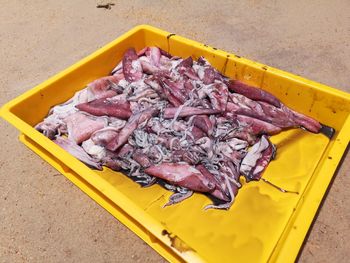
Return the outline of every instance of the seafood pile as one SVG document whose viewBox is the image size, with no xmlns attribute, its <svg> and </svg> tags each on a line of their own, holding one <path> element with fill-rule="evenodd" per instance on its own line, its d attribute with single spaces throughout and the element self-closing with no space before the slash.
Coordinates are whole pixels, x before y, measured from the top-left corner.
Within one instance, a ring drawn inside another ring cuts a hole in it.
<svg viewBox="0 0 350 263">
<path fill-rule="evenodd" d="M 122 172 L 144 187 L 157 183 L 174 192 L 166 206 L 175 204 L 189 197 L 195 192 L 202 192 L 212 199 L 213 203 L 205 208 L 228 209 L 232 204 L 241 186 L 240 176 L 244 176 L 246 181 L 259 180 L 269 163 L 274 157 L 276 150 L 269 137 L 285 129 L 302 128 L 313 133 L 319 133 L 323 127 L 319 122 L 287 107 L 273 95 L 265 91 L 228 78 L 212 67 L 203 56 L 196 61 L 189 57 L 185 59 L 171 55 L 157 47 L 147 47 L 138 52 L 132 48 L 128 49 L 120 62 L 108 76 L 97 79 L 78 92 L 68 101 L 52 108 L 46 118 L 35 128 L 77 158 L 89 166 L 101 170 L 103 166 Z"/>
</svg>

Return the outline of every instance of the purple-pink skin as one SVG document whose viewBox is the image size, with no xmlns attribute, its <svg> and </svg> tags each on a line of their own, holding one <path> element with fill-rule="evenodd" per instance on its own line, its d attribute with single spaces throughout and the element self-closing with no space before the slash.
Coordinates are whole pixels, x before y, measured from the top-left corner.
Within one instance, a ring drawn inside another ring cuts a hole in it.
<svg viewBox="0 0 350 263">
<path fill-rule="evenodd" d="M 117 95 L 117 91 L 115 89 L 120 81 L 125 78 L 124 77 L 123 73 L 119 73 L 114 75 L 110 76 L 103 77 L 96 80 L 87 85 L 88 89 L 88 91 L 92 94 L 95 99 L 108 98 Z M 119 93 L 122 90 L 118 90 Z M 112 88 L 110 87 L 113 86 Z"/>
<path fill-rule="evenodd" d="M 219 110 L 221 111 L 225 111 L 227 107 L 228 98 L 229 92 L 226 85 L 222 83 L 213 83 L 215 84 L 211 84 L 214 86 L 212 90 L 208 95 L 213 109 Z"/>
<path fill-rule="evenodd" d="M 227 111 L 237 113 L 235 114 L 243 115 L 258 119 L 272 124 L 281 128 L 303 127 L 311 132 L 318 133 L 321 128 L 321 124 L 315 120 L 309 117 L 299 113 L 287 107 L 281 103 L 279 108 L 272 105 L 268 103 L 260 101 L 254 101 L 242 95 L 236 94 L 230 94 L 230 101 L 227 105 Z"/>
<path fill-rule="evenodd" d="M 193 91 L 194 87 L 191 81 L 190 80 L 186 80 L 184 84 L 184 92 L 185 92 L 187 97 L 189 97 L 189 94 Z"/>
<path fill-rule="evenodd" d="M 165 88 L 163 88 L 163 91 L 166 98 L 170 103 L 172 106 L 177 107 L 181 106 L 182 105 L 181 101 L 180 101 L 171 93 L 169 89 Z"/>
<path fill-rule="evenodd" d="M 163 135 L 159 135 L 157 138 L 157 142 L 159 143 L 168 149 L 172 151 L 180 148 L 180 139 L 176 137 L 167 136 Z"/>
<path fill-rule="evenodd" d="M 214 189 L 210 194 L 219 199 L 227 202 L 231 200 L 230 199 L 226 194 L 218 180 L 216 179 L 214 175 L 211 174 L 208 170 L 203 164 L 198 164 L 200 165 L 196 165 L 196 169 L 200 171 L 204 177 L 205 177 L 214 184 L 215 184 L 215 188 Z"/>
<path fill-rule="evenodd" d="M 231 80 L 227 82 L 227 84 L 228 88 L 232 91 L 243 95 L 253 100 L 259 101 L 263 101 L 275 106 L 276 107 L 280 107 L 281 105 L 280 101 L 273 95 L 270 93 L 261 89 L 250 86 L 241 82 L 237 80 Z"/>
<path fill-rule="evenodd" d="M 207 84 L 212 84 L 214 81 L 216 76 L 215 71 L 212 67 L 206 67 L 204 71 L 204 75 L 203 80 L 202 80 L 204 84 L 209 85 Z"/>
<path fill-rule="evenodd" d="M 177 68 L 179 71 L 179 72 L 183 70 L 186 70 L 188 68 L 192 68 L 193 62 L 193 61 L 192 57 L 189 57 L 181 61 L 177 67 Z"/>
<path fill-rule="evenodd" d="M 142 50 L 138 53 L 140 64 L 141 62 L 142 69 L 144 73 L 149 74 L 154 74 L 162 69 L 160 67 L 160 62 L 161 54 L 160 49 L 156 47 L 147 47 Z"/>
<path fill-rule="evenodd" d="M 207 115 L 198 115 L 193 118 L 193 122 L 194 126 L 200 129 L 204 132 L 209 136 L 211 136 L 213 132 L 214 127 L 213 123 L 212 123 Z"/>
<path fill-rule="evenodd" d="M 197 159 L 191 151 L 188 151 L 181 149 L 177 150 L 174 150 L 172 153 L 172 162 L 185 162 L 192 165 L 199 163 Z"/>
<path fill-rule="evenodd" d="M 119 171 L 123 168 L 121 168 L 121 164 L 120 160 L 108 157 L 105 157 L 103 160 L 103 165 L 115 171 Z"/>
<path fill-rule="evenodd" d="M 157 67 L 159 67 L 160 63 L 160 59 L 161 55 L 160 49 L 156 47 L 149 47 L 145 52 L 147 57 L 149 57 L 151 64 Z"/>
<path fill-rule="evenodd" d="M 269 146 L 262 154 L 261 158 L 257 161 L 256 165 L 251 171 L 248 176 L 251 180 L 260 180 L 260 177 L 261 179 L 263 173 L 267 167 L 270 161 L 272 160 L 275 153 L 275 148 L 273 144 L 269 141 Z"/>
<path fill-rule="evenodd" d="M 197 140 L 203 137 L 205 137 L 205 133 L 200 129 L 195 126 L 191 129 L 191 133 L 194 139 Z"/>
<path fill-rule="evenodd" d="M 150 86 L 157 92 L 160 97 L 168 101 L 171 105 L 175 107 L 178 107 L 183 104 L 171 93 L 169 88 L 167 86 L 162 80 L 166 79 L 166 75 L 161 72 L 156 73 L 153 77 L 146 79 L 145 78 L 145 83 Z"/>
<path fill-rule="evenodd" d="M 72 155 L 89 166 L 95 168 L 99 170 L 102 170 L 102 165 L 96 160 L 87 154 L 82 147 L 81 147 L 74 142 L 66 138 L 61 137 L 57 137 L 54 141 L 54 142 Z"/>
<path fill-rule="evenodd" d="M 140 58 L 140 64 L 141 62 L 142 69 L 144 73 L 152 75 L 153 74 L 157 72 L 158 70 L 159 72 L 159 68 L 153 65 L 148 61 Z"/>
<path fill-rule="evenodd" d="M 170 59 L 174 57 L 166 51 L 160 48 L 159 47 L 161 54 L 162 55 Z"/>
<path fill-rule="evenodd" d="M 46 121 L 42 121 L 42 122 L 36 125 L 35 128 L 38 131 L 42 133 L 47 137 L 52 140 L 53 139 L 54 139 L 56 134 L 59 127 L 60 126 L 55 123 Z"/>
<path fill-rule="evenodd" d="M 194 80 L 198 80 L 200 79 L 195 71 L 192 67 L 193 65 L 193 61 L 192 57 L 189 57 L 181 61 L 177 67 L 178 73 L 179 73 L 186 76 L 190 79 Z"/>
<path fill-rule="evenodd" d="M 129 137 L 134 131 L 138 126 L 140 124 L 148 120 L 159 111 L 157 109 L 150 108 L 131 116 L 125 126 L 122 128 L 117 137 L 108 144 L 107 147 L 108 150 L 114 151 L 116 150 L 127 142 Z"/>
<path fill-rule="evenodd" d="M 184 93 L 184 83 L 179 81 L 175 82 L 171 81 L 167 79 L 163 79 L 165 80 L 161 80 L 160 82 L 164 90 L 168 90 L 171 95 L 176 98 L 176 100 L 183 104 L 187 99 Z"/>
<path fill-rule="evenodd" d="M 161 164 L 149 167 L 144 170 L 147 174 L 160 178 L 173 184 L 179 186 L 185 187 L 198 192 L 210 192 L 214 190 L 215 184 L 204 177 L 202 173 L 192 166 L 188 164 L 170 163 L 161 163 Z"/>
<path fill-rule="evenodd" d="M 106 166 L 115 171 L 118 171 L 122 169 L 123 163 L 120 159 L 119 157 L 119 153 L 106 150 L 105 153 L 106 153 L 102 160 L 101 160 L 103 165 Z M 127 150 L 124 151 L 133 151 L 133 147 L 130 145 L 126 144 L 119 150 L 121 151 L 123 147 Z M 129 145 L 130 147 L 130 148 L 128 147 Z"/>
<path fill-rule="evenodd" d="M 93 101 L 76 105 L 76 108 L 80 110 L 91 114 L 97 116 L 108 116 L 126 120 L 130 117 L 132 113 L 130 109 L 130 103 L 127 101 L 113 101 L 102 98 L 103 99 L 97 99 Z"/>
<path fill-rule="evenodd" d="M 150 167 L 152 164 L 152 163 L 146 154 L 143 153 L 142 150 L 139 149 L 135 151 L 134 152 L 132 156 L 132 157 L 136 162 L 140 164 L 141 167 L 146 168 Z"/>
<path fill-rule="evenodd" d="M 116 153 L 118 157 L 122 158 L 126 156 L 135 151 L 134 147 L 128 143 L 126 143 L 115 152 Z"/>
<path fill-rule="evenodd" d="M 189 78 L 189 79 L 194 80 L 199 80 L 199 78 L 197 74 L 194 70 L 193 68 L 188 68 L 183 74 Z"/>
<path fill-rule="evenodd" d="M 68 134 L 68 138 L 73 141 L 74 141 L 78 144 L 90 138 L 91 134 L 98 130 L 104 128 L 107 124 L 106 120 L 102 118 L 92 117 L 80 112 L 77 112 L 65 118 L 64 120 L 67 125 Z"/>
<path fill-rule="evenodd" d="M 247 154 L 242 161 L 240 169 L 241 173 L 246 177 L 247 181 L 256 180 L 260 180 L 262 175 L 269 163 L 273 159 L 275 152 L 275 146 L 272 144 L 267 136 L 262 136 L 260 140 L 256 142 Z"/>
<path fill-rule="evenodd" d="M 240 125 L 242 131 L 251 133 L 255 135 L 267 134 L 272 135 L 281 132 L 281 128 L 274 125 L 270 123 L 251 117 L 243 115 L 235 114 L 231 112 L 225 112 L 224 116 L 229 119 L 233 120 L 234 121 L 239 121 L 239 123 L 244 125 Z M 228 109 L 230 104 L 231 103 L 228 103 Z"/>
<path fill-rule="evenodd" d="M 138 57 L 134 48 L 129 48 L 125 53 L 123 59 L 123 75 L 124 73 L 125 78 L 128 82 L 132 82 L 137 81 L 141 79 L 143 74 L 142 71 L 142 67 L 139 60 L 138 61 Z"/>
<path fill-rule="evenodd" d="M 221 167 L 220 171 L 223 175 L 225 173 L 227 176 L 232 178 L 236 180 L 237 182 L 239 179 L 239 173 L 234 170 L 233 170 L 227 165 L 222 167 Z M 230 193 L 232 190 L 233 197 L 237 195 L 239 188 L 236 184 L 230 181 L 228 185 L 226 183 L 224 189 L 227 195 L 231 195 Z M 232 189 L 228 189 L 229 186 Z"/>
<path fill-rule="evenodd" d="M 302 114 L 292 110 L 288 108 L 284 105 L 282 105 L 282 109 L 287 112 L 289 111 L 293 116 L 297 123 L 302 127 L 313 133 L 318 133 L 322 127 L 322 125 L 317 121 L 310 117 L 306 116 Z"/>
<path fill-rule="evenodd" d="M 155 76 L 151 76 L 149 77 L 144 79 L 144 83 L 151 87 L 154 90 L 161 96 L 162 92 L 163 94 L 163 89 L 160 84 L 158 78 L 154 77 Z M 163 98 L 165 98 L 164 95 Z"/>
<path fill-rule="evenodd" d="M 113 127 L 105 127 L 105 128 L 95 131 L 91 136 L 91 140 L 97 145 L 101 146 L 106 147 L 118 136 L 119 132 L 119 130 Z"/>
<path fill-rule="evenodd" d="M 246 116 L 240 115 L 236 115 L 236 119 L 242 124 L 248 126 L 251 133 L 256 135 L 267 134 L 271 135 L 279 133 L 282 129 L 272 124 L 253 118 Z"/>
<path fill-rule="evenodd" d="M 283 116 L 278 116 L 278 118 L 274 118 L 272 122 L 272 120 L 270 116 L 266 115 L 262 109 L 260 104 L 258 102 L 252 101 L 256 106 L 257 107 L 253 107 L 249 108 L 247 104 L 243 106 L 240 104 L 238 104 L 230 102 L 227 103 L 227 109 L 226 109 L 228 112 L 237 114 L 257 119 L 270 123 L 271 123 L 279 127 L 282 127 L 279 125 L 277 125 L 280 121 Z M 282 123 L 284 126 L 289 127 L 294 124 L 290 123 L 289 119 L 282 118 L 286 121 Z M 271 107 L 272 107 L 276 108 L 274 106 L 267 104 Z M 245 98 L 249 101 L 251 99 Z M 229 95 L 233 95 L 235 94 L 231 94 Z M 249 106 L 251 106 L 251 102 Z"/>
<path fill-rule="evenodd" d="M 195 115 L 205 115 L 218 114 L 222 112 L 220 110 L 210 109 L 205 109 L 193 107 L 186 107 L 186 106 L 182 108 L 178 116 L 181 117 L 185 117 Z M 179 108 L 175 107 L 177 108 L 165 108 L 164 113 L 164 118 L 167 119 L 174 118 L 175 115 L 179 109 Z"/>
</svg>

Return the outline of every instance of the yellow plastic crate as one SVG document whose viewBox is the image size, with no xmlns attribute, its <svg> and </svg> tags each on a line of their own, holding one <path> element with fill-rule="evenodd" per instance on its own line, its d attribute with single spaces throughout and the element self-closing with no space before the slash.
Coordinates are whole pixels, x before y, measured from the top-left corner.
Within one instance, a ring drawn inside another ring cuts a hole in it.
<svg viewBox="0 0 350 263">
<path fill-rule="evenodd" d="M 293 262 L 296 257 L 325 192 L 348 144 L 350 136 L 350 95 L 329 87 L 249 60 L 146 25 L 142 25 L 134 28 L 106 46 L 3 106 L 1 110 L 1 116 L 21 131 L 20 140 L 69 179 L 134 232 L 169 261 L 176 262 L 188 261 L 193 262 Z M 277 157 L 269 166 L 264 174 L 265 178 L 288 190 L 298 191 L 299 195 L 283 193 L 261 181 L 243 185 L 230 211 L 213 210 L 203 211 L 203 207 L 210 202 L 205 196 L 198 194 L 178 205 L 162 208 L 171 193 L 157 185 L 147 188 L 142 188 L 123 175 L 106 168 L 102 171 L 92 170 L 37 131 L 32 127 L 45 117 L 52 106 L 64 102 L 94 79 L 107 75 L 120 60 L 127 48 L 134 47 L 138 50 L 146 46 L 157 46 L 171 53 L 182 57 L 191 56 L 196 59 L 200 56 L 207 58 L 213 66 L 226 75 L 269 91 L 276 96 L 289 107 L 315 118 L 321 122 L 336 129 L 335 135 L 331 141 L 322 134 L 314 134 L 301 130 L 288 130 L 272 137 L 272 141 L 277 145 Z"/>
</svg>

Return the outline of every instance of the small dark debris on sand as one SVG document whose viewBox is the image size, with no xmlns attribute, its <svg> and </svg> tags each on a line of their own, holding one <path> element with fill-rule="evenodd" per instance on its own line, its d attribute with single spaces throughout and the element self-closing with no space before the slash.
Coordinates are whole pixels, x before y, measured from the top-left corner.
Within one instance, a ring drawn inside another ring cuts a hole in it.
<svg viewBox="0 0 350 263">
<path fill-rule="evenodd" d="M 95 7 L 99 8 L 112 9 L 110 8 L 116 4 L 113 3 L 108 3 L 104 4 L 99 4 Z"/>
</svg>

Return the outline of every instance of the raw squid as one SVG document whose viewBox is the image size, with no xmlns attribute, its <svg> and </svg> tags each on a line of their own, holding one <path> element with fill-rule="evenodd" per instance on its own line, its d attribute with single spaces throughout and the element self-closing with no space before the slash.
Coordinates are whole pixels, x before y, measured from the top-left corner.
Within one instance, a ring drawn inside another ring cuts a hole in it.
<svg viewBox="0 0 350 263">
<path fill-rule="evenodd" d="M 276 149 L 269 138 L 285 129 L 300 128 L 315 133 L 322 132 L 331 137 L 334 130 L 309 117 L 290 109 L 269 92 L 248 85 L 238 80 L 232 80 L 224 76 L 202 56 L 196 61 L 191 57 L 183 59 L 172 55 L 157 47 L 146 47 L 138 52 L 133 48 L 127 49 L 122 59 L 112 71 L 110 76 L 105 76 L 92 82 L 66 102 L 52 108 L 46 118 L 35 126 L 37 130 L 89 166 L 100 170 L 105 166 L 117 171 L 121 171 L 145 188 L 157 183 L 174 193 L 163 207 L 176 204 L 192 196 L 194 192 L 203 193 L 214 201 L 204 209 L 230 209 L 241 186 L 240 176 L 245 177 L 245 181 L 259 181 L 275 155 Z"/>
<path fill-rule="evenodd" d="M 102 165 L 95 159 L 90 156 L 85 152 L 83 148 L 76 144 L 71 140 L 66 138 L 61 137 L 57 137 L 54 141 L 55 143 L 80 160 L 89 166 L 95 168 L 99 170 L 102 170 Z"/>
</svg>

